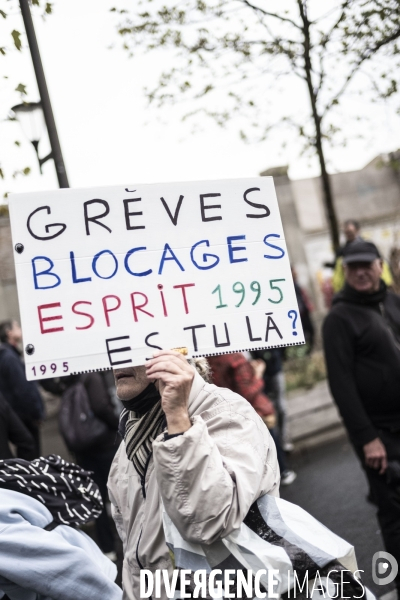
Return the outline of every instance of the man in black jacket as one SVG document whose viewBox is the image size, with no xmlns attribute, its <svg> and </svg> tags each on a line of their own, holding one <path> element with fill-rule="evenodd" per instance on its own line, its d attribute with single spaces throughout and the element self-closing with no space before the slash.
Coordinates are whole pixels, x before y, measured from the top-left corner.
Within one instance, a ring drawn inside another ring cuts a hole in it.
<svg viewBox="0 0 400 600">
<path fill-rule="evenodd" d="M 344 248 L 343 260 L 346 282 L 344 289 L 334 298 L 332 309 L 324 321 L 323 336 L 330 389 L 341 414 L 353 445 L 362 463 L 369 481 L 372 498 L 378 507 L 378 516 L 386 548 L 400 563 L 400 480 L 395 476 L 400 464 L 400 298 L 387 290 L 381 278 L 382 261 L 375 245 L 365 241 L 357 241 Z M 400 575 L 395 581 L 400 591 Z"/>
<path fill-rule="evenodd" d="M 35 444 L 34 458 L 39 457 L 41 453 L 40 438 L 40 424 L 44 417 L 44 409 L 43 402 L 38 389 L 36 383 L 32 381 L 27 381 L 23 364 L 18 346 L 22 338 L 21 329 L 16 321 L 5 321 L 0 324 L 0 391 L 34 438 Z"/>
</svg>

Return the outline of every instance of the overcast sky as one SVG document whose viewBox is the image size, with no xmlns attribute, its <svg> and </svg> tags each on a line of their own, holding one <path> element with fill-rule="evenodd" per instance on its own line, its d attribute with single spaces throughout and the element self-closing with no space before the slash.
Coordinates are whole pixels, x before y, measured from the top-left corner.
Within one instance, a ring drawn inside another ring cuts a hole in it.
<svg viewBox="0 0 400 600">
<path fill-rule="evenodd" d="M 181 122 L 182 106 L 159 110 L 148 108 L 143 93 L 143 86 L 154 81 L 161 57 L 139 57 L 131 59 L 121 50 L 109 8 L 118 3 L 111 0 L 54 0 L 54 13 L 44 21 L 35 15 L 35 25 L 71 188 L 102 185 L 257 176 L 265 168 L 289 163 L 291 178 L 302 178 L 318 175 L 317 163 L 298 158 L 298 146 L 295 137 L 282 132 L 269 141 L 250 145 L 239 140 L 236 130 L 220 129 L 210 121 L 201 122 L 202 131 L 194 135 L 189 125 Z M 28 86 L 27 100 L 36 101 L 38 97 L 30 55 L 27 48 L 23 53 L 11 52 L 5 59 L 1 57 L 0 108 L 1 163 L 9 176 L 17 167 L 32 166 L 32 174 L 28 177 L 8 178 L 0 183 L 0 198 L 6 191 L 15 192 L 57 188 L 52 160 L 44 166 L 44 174 L 40 176 L 33 149 L 24 139 L 18 124 L 4 121 L 11 106 L 20 102 L 20 96 L 13 90 L 20 81 Z M 389 106 L 375 105 L 368 109 L 369 123 L 365 130 L 365 139 L 351 142 L 347 148 L 329 152 L 331 171 L 359 169 L 379 153 L 392 151 L 399 146 L 400 123 L 394 104 Z M 22 19 L 17 8 L 11 17 L 0 22 L 0 35 L 8 33 L 14 28 L 23 31 Z M 298 86 L 293 94 L 288 87 L 279 104 L 299 102 Z M 49 151 L 45 137 L 40 147 L 42 156 Z M 287 141 L 286 151 L 279 150 L 281 141 Z M 14 140 L 21 140 L 21 148 L 14 145 Z M 129 6 L 131 0 L 126 0 L 122 5 Z M 113 43 L 117 45 L 111 50 L 107 48 Z M 350 122 L 349 132 L 351 138 L 352 127 Z"/>
</svg>

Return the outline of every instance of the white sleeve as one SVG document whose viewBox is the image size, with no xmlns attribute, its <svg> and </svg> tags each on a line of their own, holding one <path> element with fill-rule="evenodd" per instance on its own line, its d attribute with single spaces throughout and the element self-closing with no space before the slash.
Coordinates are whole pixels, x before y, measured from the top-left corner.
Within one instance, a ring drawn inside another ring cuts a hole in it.
<svg viewBox="0 0 400 600">
<path fill-rule="evenodd" d="M 5 526 L 0 532 L 0 581 L 5 580 L 23 589 L 32 591 L 41 596 L 61 600 L 98 600 L 103 597 L 109 600 L 122 600 L 122 591 L 109 576 L 115 570 L 105 570 L 100 560 L 96 560 L 96 552 L 89 552 L 91 543 L 98 550 L 96 545 L 79 531 L 71 530 L 69 541 L 57 532 L 57 528 L 52 531 L 47 531 L 30 523 L 17 513 L 14 513 L 14 522 Z M 0 590 L 5 587 L 0 583 Z"/>
<path fill-rule="evenodd" d="M 274 443 L 262 421 L 255 415 L 255 420 L 236 413 L 223 413 L 216 411 L 215 417 L 209 419 L 208 424 L 199 416 L 194 416 L 192 427 L 182 435 L 163 441 L 158 438 L 153 444 L 156 477 L 166 511 L 183 538 L 192 543 L 209 544 L 239 528 L 251 505 L 261 493 L 277 493 L 279 481 L 279 470 L 277 466 Z M 273 460 L 269 461 L 270 448 L 272 452 Z"/>
</svg>

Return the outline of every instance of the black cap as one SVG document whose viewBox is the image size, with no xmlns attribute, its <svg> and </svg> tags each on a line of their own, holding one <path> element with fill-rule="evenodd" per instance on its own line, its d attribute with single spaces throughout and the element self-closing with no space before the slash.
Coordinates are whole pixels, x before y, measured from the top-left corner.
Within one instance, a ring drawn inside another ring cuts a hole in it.
<svg viewBox="0 0 400 600">
<path fill-rule="evenodd" d="M 379 252 L 376 246 L 371 242 L 362 240 L 360 241 L 355 241 L 349 244 L 344 248 L 343 255 L 343 262 L 346 264 L 357 262 L 372 262 L 376 259 L 381 257 Z"/>
</svg>

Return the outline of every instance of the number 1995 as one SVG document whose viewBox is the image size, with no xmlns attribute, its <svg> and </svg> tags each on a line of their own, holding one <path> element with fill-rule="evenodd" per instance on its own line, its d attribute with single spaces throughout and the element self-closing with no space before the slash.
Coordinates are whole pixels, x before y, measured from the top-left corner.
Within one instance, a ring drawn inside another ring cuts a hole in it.
<svg viewBox="0 0 400 600">
<path fill-rule="evenodd" d="M 58 365 L 55 363 L 51 363 L 51 364 L 47 366 L 43 364 L 38 367 L 34 366 L 33 365 L 32 370 L 35 377 L 39 371 L 41 375 L 45 375 L 47 371 L 49 375 L 54 374 L 56 373 L 58 368 L 59 368 L 59 373 L 67 373 L 69 370 L 68 362 L 63 362 L 62 365 Z"/>
</svg>

